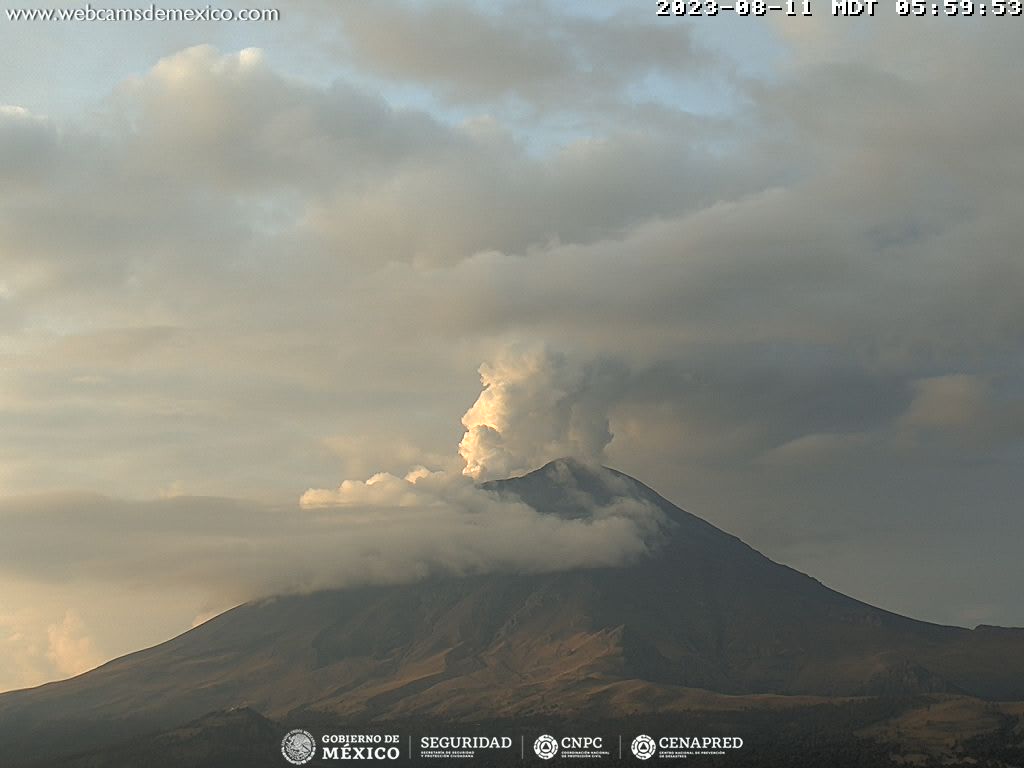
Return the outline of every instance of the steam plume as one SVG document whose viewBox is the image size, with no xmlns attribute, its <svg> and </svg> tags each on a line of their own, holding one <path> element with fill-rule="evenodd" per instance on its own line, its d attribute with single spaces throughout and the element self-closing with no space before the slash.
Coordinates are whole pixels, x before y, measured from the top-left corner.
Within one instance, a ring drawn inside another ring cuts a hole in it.
<svg viewBox="0 0 1024 768">
<path fill-rule="evenodd" d="M 598 364 L 581 365 L 562 355 L 542 348 L 507 352 L 492 363 L 485 363 L 479 369 L 483 391 L 461 420 L 466 431 L 458 447 L 466 466 L 463 473 L 479 480 L 493 479 L 527 472 L 559 457 L 573 457 L 589 463 L 599 463 L 612 435 L 609 430 L 608 409 L 615 394 L 622 386 L 622 373 L 616 369 Z"/>
</svg>

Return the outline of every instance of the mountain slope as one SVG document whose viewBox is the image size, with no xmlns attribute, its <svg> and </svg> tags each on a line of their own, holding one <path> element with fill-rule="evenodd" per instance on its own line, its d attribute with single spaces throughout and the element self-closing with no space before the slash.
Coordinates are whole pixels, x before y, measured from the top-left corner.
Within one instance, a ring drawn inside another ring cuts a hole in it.
<svg viewBox="0 0 1024 768">
<path fill-rule="evenodd" d="M 515 495 L 546 514 L 583 518 L 592 506 L 621 498 L 643 499 L 659 507 L 669 522 L 667 535 L 652 555 L 626 567 L 542 574 L 496 574 L 278 598 L 240 606 L 164 644 L 116 660 L 77 678 L 0 696 L 0 747 L 18 749 L 59 725 L 82 749 L 110 738 L 104 723 L 124 734 L 185 723 L 212 711 L 245 706 L 276 719 L 296 710 L 315 710 L 359 719 L 512 717 L 556 711 L 599 717 L 685 705 L 694 687 L 729 694 L 776 694 L 814 696 L 889 695 L 955 691 L 992 699 L 1024 698 L 1024 630 L 945 627 L 907 619 L 843 596 L 805 575 L 767 559 L 736 538 L 687 513 L 626 475 L 562 459 L 523 477 L 487 484 L 489 491 Z"/>
</svg>

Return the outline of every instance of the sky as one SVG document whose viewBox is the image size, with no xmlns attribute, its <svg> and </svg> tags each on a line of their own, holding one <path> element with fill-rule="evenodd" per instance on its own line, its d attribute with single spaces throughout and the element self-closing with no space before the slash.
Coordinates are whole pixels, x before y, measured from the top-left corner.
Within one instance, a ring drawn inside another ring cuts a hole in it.
<svg viewBox="0 0 1024 768">
<path fill-rule="evenodd" d="M 595 525 L 558 527 L 523 506 L 495 500 L 472 483 L 531 470 L 563 454 L 603 463 L 634 476 L 680 506 L 841 592 L 918 619 L 961 625 L 1024 625 L 1021 492 L 1024 463 L 1024 161 L 1019 18 L 901 18 L 889 7 L 870 18 L 833 18 L 819 1 L 811 18 L 656 18 L 652 2 L 297 1 L 281 5 L 276 23 L 12 22 L 6 0 L 0 14 L 0 690 L 38 684 L 168 638 L 243 600 L 364 580 L 405 581 L 431 573 L 617 564 L 643 553 L 653 522 L 649 508 L 595 509 Z"/>
</svg>

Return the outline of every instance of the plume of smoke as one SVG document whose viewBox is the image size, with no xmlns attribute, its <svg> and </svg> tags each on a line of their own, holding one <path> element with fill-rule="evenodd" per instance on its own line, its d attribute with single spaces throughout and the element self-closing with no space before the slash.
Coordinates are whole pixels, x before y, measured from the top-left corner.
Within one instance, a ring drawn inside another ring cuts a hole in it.
<svg viewBox="0 0 1024 768">
<path fill-rule="evenodd" d="M 599 463 L 612 436 L 609 427 L 608 410 L 624 386 L 625 373 L 618 367 L 599 362 L 582 364 L 544 348 L 509 350 L 492 363 L 484 363 L 479 370 L 483 391 L 461 420 L 466 431 L 459 445 L 459 452 L 466 465 L 463 473 L 478 480 L 494 479 L 527 472 L 559 457 L 573 457 L 588 463 Z"/>
</svg>

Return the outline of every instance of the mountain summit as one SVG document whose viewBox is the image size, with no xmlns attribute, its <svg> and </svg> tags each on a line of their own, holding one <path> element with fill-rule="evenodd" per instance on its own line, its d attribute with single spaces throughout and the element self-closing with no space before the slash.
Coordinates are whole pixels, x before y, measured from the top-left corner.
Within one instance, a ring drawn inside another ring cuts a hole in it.
<svg viewBox="0 0 1024 768">
<path fill-rule="evenodd" d="M 121 732 L 177 726 L 216 710 L 247 707 L 273 719 L 301 710 L 358 719 L 522 717 L 556 711 L 598 717 L 680 706 L 698 693 L 836 696 L 955 692 L 988 699 L 1024 699 L 1024 630 L 948 627 L 912 620 L 851 599 L 792 569 L 769 560 L 737 538 L 680 509 L 638 481 L 619 472 L 563 458 L 522 477 L 485 483 L 487 491 L 517 497 L 542 513 L 577 519 L 620 498 L 652 504 L 665 519 L 648 555 L 625 566 L 539 574 L 501 573 L 280 597 L 241 605 L 164 644 L 117 659 L 74 679 L 0 695 L 0 745 L 15 749 L 47 732 L 81 733 L 80 748 L 104 741 L 103 723 L 116 723 Z"/>
</svg>

